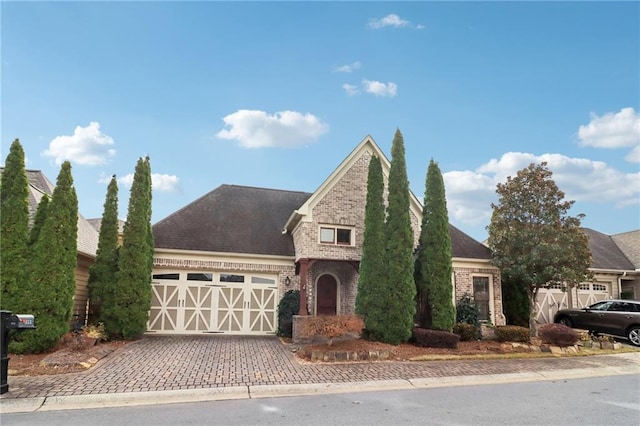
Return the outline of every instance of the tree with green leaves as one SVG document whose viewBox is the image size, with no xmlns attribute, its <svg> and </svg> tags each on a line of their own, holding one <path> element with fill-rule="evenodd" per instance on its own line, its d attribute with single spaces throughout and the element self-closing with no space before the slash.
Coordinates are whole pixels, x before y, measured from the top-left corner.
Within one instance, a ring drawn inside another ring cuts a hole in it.
<svg viewBox="0 0 640 426">
<path fill-rule="evenodd" d="M 16 352 L 42 352 L 52 348 L 68 330 L 73 311 L 73 297 L 76 287 L 75 271 L 77 266 L 78 201 L 73 182 L 70 163 L 66 160 L 62 165 L 46 214 L 36 241 L 31 247 L 29 282 L 24 285 L 23 289 L 30 299 L 27 313 L 35 314 L 37 329 L 20 334 L 12 347 Z"/>
<path fill-rule="evenodd" d="M 444 184 L 442 174 L 436 162 L 432 159 L 428 167 L 421 229 L 419 257 L 418 263 L 421 269 L 417 283 L 418 299 L 418 317 L 421 327 L 430 328 L 438 330 L 451 331 L 456 320 L 456 314 L 453 302 L 452 267 L 452 253 L 451 242 Z"/>
<path fill-rule="evenodd" d="M 27 280 L 25 274 L 27 254 L 27 242 L 29 230 L 29 196 L 28 181 L 25 168 L 25 156 L 22 146 L 17 138 L 11 145 L 0 180 L 0 283 L 1 287 L 0 298 L 0 305 L 3 310 L 23 310 L 18 301 L 20 289 Z"/>
<path fill-rule="evenodd" d="M 370 160 L 368 171 L 366 204 L 365 209 L 364 232 L 362 254 L 359 270 L 358 287 L 356 299 L 356 312 L 363 317 L 365 326 L 365 334 L 370 329 L 375 330 L 381 328 L 386 320 L 386 309 L 381 287 L 386 279 L 386 267 L 384 263 L 384 233 L 385 211 L 383 194 L 384 190 L 383 172 L 380 159 L 374 155 Z"/>
<path fill-rule="evenodd" d="M 113 291 L 115 286 L 118 268 L 118 259 L 119 251 L 118 240 L 119 230 L 118 207 L 118 187 L 115 174 L 108 185 L 101 223 L 95 263 L 89 269 L 88 287 L 90 302 L 90 321 L 95 322 L 105 322 L 101 315 L 101 307 L 105 299 L 112 303 L 116 301 Z"/>
<path fill-rule="evenodd" d="M 547 167 L 547 163 L 533 164 L 517 172 L 515 177 L 509 176 L 506 182 L 497 184 L 498 204 L 492 204 L 492 218 L 488 228 L 489 234 L 488 243 L 493 253 L 493 264 L 501 270 L 504 279 L 525 287 L 531 308 L 529 319 L 529 326 L 532 335 L 537 335 L 536 320 L 537 313 L 535 301 L 540 288 L 547 285 L 559 283 L 574 286 L 590 277 L 589 269 L 591 258 L 587 237 L 580 226 L 583 215 L 571 216 L 567 213 L 575 202 L 564 200 L 565 194 L 557 186 L 552 177 L 552 173 Z"/>
<path fill-rule="evenodd" d="M 113 299 L 104 295 L 102 311 L 106 331 L 110 337 L 129 339 L 139 338 L 146 330 L 151 300 L 151 280 L 153 256 L 153 236 L 151 228 L 151 172 L 149 158 L 139 159 L 137 163 L 131 188 L 127 217 L 123 232 L 123 240 L 118 260 L 118 270 L 113 291 Z"/>
<path fill-rule="evenodd" d="M 524 327 L 529 327 L 529 323 L 531 308 L 529 298 L 526 287 L 517 281 L 508 279 L 503 274 L 501 281 L 501 285 L 503 306 L 503 310 L 506 320 L 506 325 L 514 325 Z"/>
<path fill-rule="evenodd" d="M 414 270 L 414 264 L 413 253 L 414 241 L 410 217 L 410 194 L 406 168 L 404 143 L 402 133 L 398 129 L 394 136 L 391 153 L 392 157 L 388 185 L 388 204 L 384 229 L 386 277 L 381 288 L 381 293 L 376 296 L 384 300 L 386 308 L 385 322 L 377 324 L 377 328 L 368 331 L 372 339 L 396 345 L 407 341 L 411 336 L 414 322 L 416 289 L 413 276 Z"/>
<path fill-rule="evenodd" d="M 27 244 L 30 250 L 31 250 L 39 238 L 41 230 L 48 215 L 49 211 L 49 207 L 50 199 L 48 194 L 43 194 L 37 208 L 33 224 L 30 230 Z"/>
</svg>

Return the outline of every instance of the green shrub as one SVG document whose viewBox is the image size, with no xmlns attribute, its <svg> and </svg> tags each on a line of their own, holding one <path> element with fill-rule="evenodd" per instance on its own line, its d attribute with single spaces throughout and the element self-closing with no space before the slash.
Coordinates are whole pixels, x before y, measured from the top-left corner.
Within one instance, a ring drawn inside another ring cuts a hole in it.
<svg viewBox="0 0 640 426">
<path fill-rule="evenodd" d="M 456 308 L 456 323 L 465 323 L 474 325 L 478 329 L 480 328 L 479 315 L 479 311 L 475 302 L 472 298 L 469 293 L 465 293 L 462 298 L 458 302 Z"/>
<path fill-rule="evenodd" d="M 453 327 L 453 333 L 460 336 L 460 341 L 467 341 L 478 340 L 480 333 L 480 329 L 475 327 L 473 324 L 464 323 L 462 322 L 457 322 Z"/>
<path fill-rule="evenodd" d="M 503 342 L 529 342 L 530 338 L 530 331 L 528 328 L 517 326 L 507 325 L 505 326 L 499 326 L 495 327 L 495 335 L 498 341 Z"/>
<path fill-rule="evenodd" d="M 578 333 L 571 328 L 561 324 L 550 323 L 542 325 L 538 330 L 539 336 L 543 341 L 541 342 L 562 347 L 575 345 L 580 337 Z"/>
<path fill-rule="evenodd" d="M 478 307 L 469 293 L 465 293 L 461 299 L 458 302 L 456 306 L 456 322 L 472 325 L 475 331 L 475 335 L 469 339 L 467 339 L 461 335 L 461 340 L 474 340 L 482 338 Z M 456 334 L 460 334 L 455 331 Z"/>
<path fill-rule="evenodd" d="M 292 337 L 292 317 L 298 313 L 299 309 L 299 290 L 288 290 L 281 299 L 278 306 L 278 336 L 285 337 Z"/>
<path fill-rule="evenodd" d="M 457 348 L 457 344 L 460 339 L 459 335 L 445 331 L 420 328 L 414 328 L 412 332 L 412 336 L 411 340 L 414 345 L 421 347 L 444 348 L 454 349 Z"/>
</svg>

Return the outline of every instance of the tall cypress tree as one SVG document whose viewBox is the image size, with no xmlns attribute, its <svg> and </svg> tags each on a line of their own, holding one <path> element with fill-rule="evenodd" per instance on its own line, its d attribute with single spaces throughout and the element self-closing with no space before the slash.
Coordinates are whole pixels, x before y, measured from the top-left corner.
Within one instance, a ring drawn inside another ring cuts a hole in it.
<svg viewBox="0 0 640 426">
<path fill-rule="evenodd" d="M 386 318 L 384 324 L 380 324 L 380 328 L 373 331 L 373 337 L 377 340 L 396 345 L 407 341 L 411 336 L 415 312 L 415 298 L 416 290 L 413 276 L 414 270 L 413 248 L 414 242 L 410 218 L 410 202 L 409 187 L 406 168 L 404 143 L 402 133 L 398 129 L 394 136 L 391 153 L 392 157 L 389 177 L 387 218 L 385 224 L 385 255 L 387 272 L 383 293 L 378 295 L 386 300 Z"/>
<path fill-rule="evenodd" d="M 95 263 L 91 266 L 89 271 L 88 288 L 90 300 L 90 321 L 95 322 L 102 322 L 106 321 L 101 316 L 101 307 L 106 299 L 109 303 L 117 303 L 113 291 L 115 287 L 118 264 L 118 234 L 119 230 L 118 209 L 118 188 L 115 174 L 108 185 L 101 222 L 98 245 Z"/>
<path fill-rule="evenodd" d="M 359 271 L 358 289 L 356 300 L 356 312 L 364 317 L 365 330 L 371 329 L 375 330 L 380 328 L 380 323 L 385 321 L 386 308 L 380 296 L 381 292 L 380 287 L 386 278 L 386 269 L 384 263 L 384 201 L 383 196 L 384 186 L 381 162 L 378 157 L 373 156 L 369 164 L 367 184 L 367 198 L 365 210 L 364 233 L 362 255 Z"/>
<path fill-rule="evenodd" d="M 113 303 L 105 300 L 102 311 L 105 319 L 105 329 L 110 336 L 128 339 L 134 339 L 140 337 L 146 330 L 151 300 L 151 280 L 153 248 L 153 238 L 151 232 L 151 174 L 149 158 L 138 160 L 135 171 L 130 195 L 127 218 L 123 232 L 123 243 L 120 251 Z"/>
<path fill-rule="evenodd" d="M 420 275 L 421 280 L 418 284 L 418 299 L 421 304 L 418 308 L 420 313 L 419 320 L 421 326 L 440 330 L 451 331 L 456 319 L 455 308 L 453 301 L 452 268 L 452 254 L 448 215 L 444 184 L 441 172 L 436 162 L 431 159 L 427 174 L 420 242 L 419 262 L 421 269 Z M 428 306 L 423 305 L 426 301 Z"/>
<path fill-rule="evenodd" d="M 0 180 L 0 284 L 1 288 L 0 297 L 0 305 L 3 310 L 23 310 L 17 299 L 26 279 L 25 270 L 27 255 L 27 243 L 29 224 L 28 191 L 28 181 L 25 169 L 25 157 L 23 149 L 17 138 L 11 145 Z"/>
<path fill-rule="evenodd" d="M 31 250 L 30 279 L 24 288 L 29 297 L 28 312 L 36 315 L 37 329 L 19 335 L 19 341 L 15 342 L 14 350 L 18 352 L 41 352 L 53 347 L 68 330 L 73 308 L 73 297 L 76 287 L 75 271 L 77 266 L 77 240 L 78 202 L 73 182 L 70 163 L 66 160 L 62 165 L 41 230 Z"/>
<path fill-rule="evenodd" d="M 37 208 L 33 224 L 30 230 L 28 240 L 28 245 L 29 249 L 33 249 L 33 247 L 37 241 L 49 211 L 49 205 L 50 199 L 48 194 L 43 194 Z"/>
</svg>

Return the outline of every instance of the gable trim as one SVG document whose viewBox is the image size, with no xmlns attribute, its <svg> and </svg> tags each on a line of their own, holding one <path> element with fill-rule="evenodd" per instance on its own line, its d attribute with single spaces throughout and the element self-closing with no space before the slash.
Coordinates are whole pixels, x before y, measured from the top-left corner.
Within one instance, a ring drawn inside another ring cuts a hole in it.
<svg viewBox="0 0 640 426">
<path fill-rule="evenodd" d="M 313 221 L 312 212 L 313 208 L 333 187 L 350 169 L 357 160 L 367 151 L 380 159 L 382 166 L 384 176 L 388 179 L 390 168 L 390 161 L 375 142 L 371 136 L 367 135 L 343 161 L 334 170 L 299 209 L 293 211 L 286 223 L 284 224 L 282 233 L 285 234 L 292 231 L 301 221 L 308 222 Z M 410 209 L 421 222 L 422 216 L 422 205 L 410 189 Z"/>
</svg>

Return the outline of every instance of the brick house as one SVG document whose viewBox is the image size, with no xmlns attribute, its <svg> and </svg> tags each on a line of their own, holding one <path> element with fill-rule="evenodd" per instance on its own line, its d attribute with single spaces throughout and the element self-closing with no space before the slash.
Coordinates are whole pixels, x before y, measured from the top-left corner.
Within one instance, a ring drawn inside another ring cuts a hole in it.
<svg viewBox="0 0 640 426">
<path fill-rule="evenodd" d="M 385 184 L 391 163 L 369 135 L 357 146 L 313 193 L 224 185 L 219 187 L 153 225 L 155 242 L 152 304 L 148 326 L 148 333 L 169 334 L 220 333 L 241 334 L 273 334 L 277 329 L 277 304 L 287 290 L 300 289 L 302 310 L 312 315 L 354 313 L 364 228 L 368 166 L 373 155 L 381 159 Z M 452 278 L 456 300 L 468 293 L 474 296 L 486 320 L 499 325 L 503 324 L 500 272 L 490 264 L 489 248 L 450 225 L 454 272 Z M 416 246 L 419 239 L 422 207 L 415 195 L 411 194 L 410 214 Z"/>
</svg>

